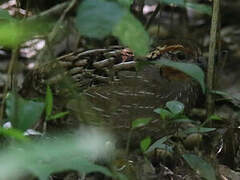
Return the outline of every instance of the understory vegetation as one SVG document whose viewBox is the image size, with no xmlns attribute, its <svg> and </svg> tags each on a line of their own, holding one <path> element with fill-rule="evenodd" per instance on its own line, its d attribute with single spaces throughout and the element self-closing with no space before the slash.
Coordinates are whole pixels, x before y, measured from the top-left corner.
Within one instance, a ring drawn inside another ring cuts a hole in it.
<svg viewBox="0 0 240 180">
<path fill-rule="evenodd" d="M 87 0 L 58 0 L 2 0 L 0 6 L 0 137 L 0 179 L 11 180 L 38 179 L 42 180 L 113 179 L 134 179 L 138 180 L 163 179 L 185 180 L 204 179 L 209 180 L 240 179 L 239 168 L 240 155 L 239 112 L 240 105 L 239 90 L 239 33 L 238 10 L 240 3 L 233 0 Z"/>
</svg>

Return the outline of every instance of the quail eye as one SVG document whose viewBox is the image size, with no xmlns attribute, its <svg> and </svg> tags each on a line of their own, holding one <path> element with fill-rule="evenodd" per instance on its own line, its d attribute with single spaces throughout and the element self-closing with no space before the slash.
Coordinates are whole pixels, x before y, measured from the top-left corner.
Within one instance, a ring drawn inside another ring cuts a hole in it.
<svg viewBox="0 0 240 180">
<path fill-rule="evenodd" d="M 186 55 L 182 52 L 178 52 L 177 51 L 176 56 L 179 60 L 185 60 L 186 59 Z"/>
</svg>

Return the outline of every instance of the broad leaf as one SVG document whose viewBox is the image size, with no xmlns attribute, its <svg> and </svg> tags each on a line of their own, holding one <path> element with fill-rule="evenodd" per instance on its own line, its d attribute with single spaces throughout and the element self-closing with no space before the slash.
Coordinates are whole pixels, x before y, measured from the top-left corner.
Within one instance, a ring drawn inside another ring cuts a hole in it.
<svg viewBox="0 0 240 180">
<path fill-rule="evenodd" d="M 53 120 L 61 118 L 69 114 L 69 112 L 61 112 L 54 115 L 51 115 L 48 120 Z"/>
<path fill-rule="evenodd" d="M 199 133 L 204 133 L 211 132 L 216 130 L 216 128 L 207 128 L 201 127 L 197 127 L 195 128 L 189 128 L 184 131 L 186 134 Z"/>
<path fill-rule="evenodd" d="M 174 115 L 172 113 L 165 109 L 161 108 L 157 108 L 153 110 L 155 111 L 154 112 L 160 115 L 163 120 L 165 120 L 167 118 L 172 118 Z"/>
<path fill-rule="evenodd" d="M 142 152 L 145 152 L 148 148 L 151 143 L 151 138 L 149 137 L 147 137 L 143 139 L 140 143 L 140 145 Z"/>
<path fill-rule="evenodd" d="M 10 137 L 15 139 L 15 140 L 27 142 L 31 140 L 27 137 L 25 136 L 24 136 L 22 131 L 16 130 L 18 129 L 8 128 L 8 129 L 0 127 L 0 134 L 5 136 L 6 137 Z"/>
<path fill-rule="evenodd" d="M 170 138 L 172 137 L 170 136 L 166 136 L 164 137 L 163 137 L 155 142 L 150 146 L 146 152 L 150 152 L 157 148 L 164 149 L 169 150 L 167 151 L 172 151 L 172 148 L 169 146 L 163 143 L 165 142 Z"/>
<path fill-rule="evenodd" d="M 139 118 L 135 120 L 132 122 L 132 127 L 133 129 L 138 128 L 144 126 L 145 126 L 150 122 L 152 118 Z"/>
<path fill-rule="evenodd" d="M 205 85 L 204 81 L 205 77 L 203 70 L 198 66 L 194 64 L 188 63 L 176 62 L 168 60 L 164 58 L 161 58 L 161 59 L 154 62 L 157 65 L 161 67 L 162 65 L 171 67 L 181 71 L 188 75 L 198 82 L 201 86 L 203 93 L 205 93 Z"/>
<path fill-rule="evenodd" d="M 32 38 L 33 36 L 38 35 L 43 35 L 47 33 L 50 29 L 52 24 L 40 20 L 36 21 L 19 21 L 15 20 L 17 21 L 11 21 L 1 24 L 0 25 L 0 46 L 8 47 L 11 48 L 15 48 L 19 46 L 22 43 Z"/>
<path fill-rule="evenodd" d="M 220 100 L 221 101 L 226 100 L 233 104 L 235 106 L 239 108 L 240 106 L 240 93 L 230 94 L 226 92 L 220 91 L 211 91 L 211 93 L 216 94 L 222 97 Z"/>
<path fill-rule="evenodd" d="M 196 171 L 199 175 L 207 180 L 216 180 L 216 177 L 215 172 L 213 168 L 209 163 L 197 156 L 193 154 L 183 154 L 183 157 L 187 163 L 191 166 L 192 169 Z"/>
<path fill-rule="evenodd" d="M 215 114 L 212 115 L 208 118 L 211 120 L 223 120 L 221 117 Z"/>
<path fill-rule="evenodd" d="M 100 131 L 94 130 L 90 128 L 85 127 L 85 132 L 81 131 L 82 134 L 67 135 L 50 137 L 42 139 L 42 141 L 31 142 L 23 144 L 14 144 L 5 150 L 2 148 L 0 152 L 0 162 L 1 160 L 0 169 L 1 173 L 0 178 L 3 179 L 17 179 L 29 173 L 33 174 L 42 180 L 48 179 L 49 175 L 53 173 L 62 171 L 70 169 L 83 173 L 100 172 L 106 175 L 111 177 L 113 175 L 109 169 L 103 166 L 98 165 L 94 163 L 97 159 L 106 160 L 115 152 L 114 148 L 109 146 L 109 142 L 113 142 L 110 136 Z"/>
<path fill-rule="evenodd" d="M 81 34 L 86 36 L 88 37 L 101 39 L 110 34 L 115 26 L 119 23 L 122 18 L 124 14 L 124 10 L 123 9 L 120 5 L 115 2 L 102 0 L 84 0 L 80 5 L 77 12 L 76 23 L 79 30 Z"/>
<path fill-rule="evenodd" d="M 11 93 L 9 93 L 7 97 L 6 104 L 6 108 L 7 120 L 11 122 L 13 126 L 13 128 L 19 129 L 23 131 L 31 127 L 39 120 L 44 108 L 44 103 L 40 102 L 30 101 L 32 100 L 26 100 L 19 96 L 19 95 Z"/>
<path fill-rule="evenodd" d="M 178 101 L 170 101 L 166 103 L 167 108 L 174 114 L 176 115 L 182 113 L 184 110 L 184 104 Z"/>
<path fill-rule="evenodd" d="M 125 7 L 128 8 L 130 8 L 131 4 L 132 6 L 133 0 L 117 0 L 119 3 L 120 4 Z"/>
<path fill-rule="evenodd" d="M 119 22 L 115 28 L 114 27 L 113 35 L 119 38 L 121 42 L 122 43 L 132 49 L 136 55 L 143 56 L 147 54 L 149 50 L 150 42 L 150 41 L 149 37 L 142 24 L 132 15 L 128 12 L 127 12 L 123 19 L 122 19 L 120 23 Z"/>
<path fill-rule="evenodd" d="M 10 15 L 7 10 L 0 9 L 0 19 L 2 23 L 2 20 L 9 21 L 16 20 L 11 16 Z"/>
</svg>

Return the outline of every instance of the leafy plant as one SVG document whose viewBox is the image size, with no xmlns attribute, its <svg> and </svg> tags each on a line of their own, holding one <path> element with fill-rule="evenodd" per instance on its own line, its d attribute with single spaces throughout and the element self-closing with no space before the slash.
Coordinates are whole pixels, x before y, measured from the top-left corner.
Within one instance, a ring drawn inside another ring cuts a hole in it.
<svg viewBox="0 0 240 180">
<path fill-rule="evenodd" d="M 139 128 L 147 125 L 151 120 L 151 118 L 139 118 L 135 120 L 132 122 L 131 130 L 132 129 L 133 130 L 137 128 Z"/>
<path fill-rule="evenodd" d="M 7 121 L 11 122 L 13 128 L 20 129 L 18 130 L 24 131 L 29 128 L 31 127 L 39 120 L 44 109 L 44 103 L 30 100 L 26 100 L 22 98 L 22 97 L 15 93 L 8 93 L 6 100 L 6 109 Z"/>
<path fill-rule="evenodd" d="M 170 138 L 173 136 L 165 136 L 161 138 L 155 142 L 150 146 L 149 147 L 146 152 L 146 153 L 154 151 L 154 149 L 155 149 L 157 148 L 166 150 L 172 152 L 172 147 L 165 144 L 163 143 L 165 142 Z"/>
<path fill-rule="evenodd" d="M 132 134 L 135 129 L 145 126 L 150 122 L 152 118 L 139 118 L 137 119 L 132 122 L 131 129 L 129 132 L 127 142 L 126 151 L 128 154 L 129 148 L 129 147 L 131 139 Z M 143 145 L 140 144 L 141 148 L 144 148 L 145 149 L 148 143 L 149 142 L 149 139 L 145 141 L 148 141 L 148 142 L 143 142 Z"/>
<path fill-rule="evenodd" d="M 70 113 L 68 112 L 61 112 L 53 115 L 52 113 L 53 109 L 53 96 L 52 91 L 49 86 L 47 86 L 45 100 L 45 114 L 46 112 L 45 117 L 46 121 L 53 120 L 64 117 L 65 116 Z"/>
<path fill-rule="evenodd" d="M 166 103 L 166 108 L 158 108 L 154 109 L 154 112 L 160 115 L 163 120 L 170 119 L 176 119 L 174 120 L 181 118 L 181 119 L 186 117 L 183 115 L 184 109 L 184 104 L 180 103 L 182 102 L 176 101 L 170 101 Z"/>
</svg>

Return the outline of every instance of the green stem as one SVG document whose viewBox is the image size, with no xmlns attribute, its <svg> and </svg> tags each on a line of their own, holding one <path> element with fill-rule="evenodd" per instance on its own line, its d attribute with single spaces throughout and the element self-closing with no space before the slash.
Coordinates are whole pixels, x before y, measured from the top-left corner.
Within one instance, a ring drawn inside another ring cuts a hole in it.
<svg viewBox="0 0 240 180">
<path fill-rule="evenodd" d="M 18 56 L 18 47 L 12 50 L 12 53 L 10 63 L 8 68 L 7 77 L 8 77 L 7 79 L 7 83 L 5 85 L 3 93 L 3 98 L 1 103 L 0 112 L 0 125 L 4 124 L 3 123 L 4 110 L 4 106 L 8 90 L 8 87 L 11 87 L 15 92 L 15 87 L 17 86 L 13 83 L 15 83 L 14 67 L 16 64 Z"/>
<path fill-rule="evenodd" d="M 133 131 L 132 127 L 131 130 L 129 132 L 127 140 L 126 149 L 126 155 L 128 156 L 130 144 L 131 139 Z"/>
<path fill-rule="evenodd" d="M 210 35 L 209 54 L 208 66 L 207 79 L 207 117 L 210 117 L 211 114 L 213 114 L 214 108 L 214 101 L 213 96 L 211 93 L 211 92 L 213 89 L 214 71 L 215 55 L 216 45 L 217 31 L 219 15 L 220 4 L 220 0 L 214 0 L 213 3 L 213 11 L 211 27 Z"/>
</svg>

